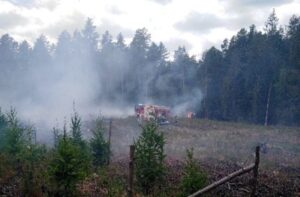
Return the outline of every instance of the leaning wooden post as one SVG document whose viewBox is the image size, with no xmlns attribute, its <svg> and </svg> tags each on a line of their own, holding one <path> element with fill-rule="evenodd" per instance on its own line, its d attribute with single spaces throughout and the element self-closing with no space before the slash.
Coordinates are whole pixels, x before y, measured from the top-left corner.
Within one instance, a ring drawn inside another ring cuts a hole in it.
<svg viewBox="0 0 300 197">
<path fill-rule="evenodd" d="M 128 183 L 128 187 L 127 192 L 128 190 L 128 197 L 133 197 L 133 182 L 134 166 L 134 155 L 135 147 L 134 145 L 130 145 L 130 154 L 129 169 Z"/>
<path fill-rule="evenodd" d="M 109 151 L 108 158 L 108 162 L 107 160 L 108 166 L 110 164 L 111 154 L 111 139 L 112 125 L 112 120 L 110 117 L 109 124 L 109 133 L 108 144 L 109 148 L 108 146 Z"/>
<path fill-rule="evenodd" d="M 258 179 L 258 171 L 260 159 L 260 147 L 258 146 L 257 145 L 256 150 L 255 165 L 253 171 L 253 187 L 251 196 L 253 197 L 256 196 L 256 191 L 258 182 L 257 177 Z"/>
</svg>

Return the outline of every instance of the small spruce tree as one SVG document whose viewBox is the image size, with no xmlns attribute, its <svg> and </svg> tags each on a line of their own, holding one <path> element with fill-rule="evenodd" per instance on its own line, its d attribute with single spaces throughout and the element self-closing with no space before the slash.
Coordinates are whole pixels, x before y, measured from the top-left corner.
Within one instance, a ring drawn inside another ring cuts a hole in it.
<svg viewBox="0 0 300 197">
<path fill-rule="evenodd" d="M 207 175 L 201 170 L 197 164 L 197 161 L 194 159 L 193 154 L 193 149 L 187 149 L 186 152 L 185 167 L 184 165 L 183 176 L 181 181 L 181 185 L 180 187 L 182 192 L 180 196 L 184 197 L 189 195 L 195 192 L 204 187 L 207 183 Z"/>
<path fill-rule="evenodd" d="M 53 133 L 53 142 L 55 149 L 58 145 L 59 137 L 59 132 L 60 132 L 58 128 L 55 127 L 54 126 L 52 131 Z"/>
<path fill-rule="evenodd" d="M 93 159 L 93 165 L 97 167 L 102 166 L 108 163 L 109 155 L 110 153 L 109 146 L 108 142 L 106 142 L 103 136 L 104 130 L 103 121 L 99 118 L 97 118 L 95 127 L 92 130 L 93 136 L 90 141 L 90 145 L 92 153 Z"/>
<path fill-rule="evenodd" d="M 147 195 L 154 191 L 155 187 L 161 187 L 165 173 L 165 168 L 163 162 L 165 157 L 164 150 L 165 141 L 163 133 L 157 131 L 158 127 L 156 123 L 150 122 L 142 127 L 142 134 L 134 144 L 136 148 L 135 149 L 135 159 L 136 177 L 138 185 L 141 189 L 143 193 Z"/>
<path fill-rule="evenodd" d="M 66 126 L 64 123 L 63 135 L 58 137 L 58 142 L 57 146 L 54 150 L 54 155 L 52 160 L 49 166 L 48 173 L 53 184 L 56 195 L 61 196 L 73 196 L 77 193 L 76 186 L 77 183 L 87 177 L 90 171 L 90 161 L 89 150 L 86 145 L 85 141 L 81 137 L 80 124 L 78 124 L 80 119 L 77 114 L 76 117 L 71 125 L 71 136 L 69 136 L 67 132 Z"/>
<path fill-rule="evenodd" d="M 74 144 L 72 140 L 69 136 L 64 136 L 59 139 L 58 145 L 55 151 L 53 159 L 50 163 L 49 170 L 49 174 L 52 180 L 57 195 L 62 196 L 73 196 L 76 192 L 76 183 L 84 178 L 88 175 L 88 171 L 87 171 L 89 164 L 87 160 L 82 157 L 82 151 L 80 150 L 80 146 Z"/>
<path fill-rule="evenodd" d="M 29 129 L 25 127 L 21 126 L 21 125 L 17 117 L 17 115 L 16 111 L 12 108 L 7 114 L 6 116 L 7 122 L 7 126 L 4 132 L 3 147 L 4 152 L 8 154 L 12 160 L 19 160 L 23 148 L 30 143 L 30 134 L 31 136 L 30 127 Z"/>
<path fill-rule="evenodd" d="M 71 118 L 71 123 L 70 128 L 71 126 L 71 132 L 72 138 L 74 143 L 81 146 L 83 149 L 85 145 L 83 138 L 82 140 L 81 123 L 81 119 L 78 113 L 74 110 L 74 112 Z"/>
</svg>

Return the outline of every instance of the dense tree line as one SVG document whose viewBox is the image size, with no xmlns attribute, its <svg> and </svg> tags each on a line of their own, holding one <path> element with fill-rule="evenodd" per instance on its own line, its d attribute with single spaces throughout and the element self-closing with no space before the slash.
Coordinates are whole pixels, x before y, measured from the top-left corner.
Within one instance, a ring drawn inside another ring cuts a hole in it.
<svg viewBox="0 0 300 197">
<path fill-rule="evenodd" d="M 265 24 L 264 33 L 256 30 L 254 25 L 250 26 L 249 30 L 241 29 L 230 41 L 224 40 L 221 51 L 213 47 L 204 54 L 202 65 L 199 70 L 200 82 L 205 94 L 199 113 L 203 117 L 218 119 L 240 121 L 245 121 L 262 124 L 280 124 L 299 125 L 300 115 L 300 66 L 299 62 L 300 54 L 300 17 L 292 16 L 285 32 L 278 24 L 278 19 L 273 11 Z"/>
<path fill-rule="evenodd" d="M 135 34 L 128 46 L 121 33 L 114 39 L 111 34 L 107 31 L 100 37 L 92 20 L 88 19 L 83 29 L 72 34 L 65 31 L 60 34 L 56 44 L 50 44 L 45 36 L 41 35 L 32 46 L 26 41 L 18 43 L 8 34 L 3 35 L 0 40 L 0 87 L 2 92 L 1 97 L 8 100 L 12 97 L 17 98 L 26 96 L 31 99 L 31 103 L 38 103 L 42 96 L 39 85 L 42 81 L 46 82 L 57 81 L 67 77 L 78 79 L 78 83 L 85 83 L 82 75 L 92 75 L 95 80 L 90 88 L 97 95 L 91 102 L 99 103 L 108 101 L 119 104 L 135 104 L 141 102 L 151 102 L 175 107 L 183 103 L 194 103 L 186 106 L 185 110 L 195 111 L 198 117 L 232 121 L 244 121 L 261 124 L 278 124 L 299 125 L 300 111 L 300 16 L 292 16 L 285 30 L 278 25 L 278 20 L 274 11 L 266 21 L 264 31 L 258 31 L 254 25 L 247 29 L 243 28 L 229 40 L 225 39 L 220 50 L 214 47 L 205 52 L 201 60 L 197 60 L 194 56 L 189 55 L 184 47 L 180 47 L 175 51 L 173 59 L 169 57 L 169 53 L 162 42 L 156 43 L 151 41 L 151 36 L 145 28 L 136 30 Z M 198 94 L 201 89 L 202 97 Z"/>
</svg>

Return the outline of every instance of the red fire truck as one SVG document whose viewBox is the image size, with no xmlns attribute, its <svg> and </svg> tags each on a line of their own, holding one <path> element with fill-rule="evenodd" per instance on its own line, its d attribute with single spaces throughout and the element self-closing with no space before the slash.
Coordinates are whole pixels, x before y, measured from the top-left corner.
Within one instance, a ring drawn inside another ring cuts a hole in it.
<svg viewBox="0 0 300 197">
<path fill-rule="evenodd" d="M 135 106 L 135 112 L 136 116 L 139 121 L 156 121 L 160 124 L 169 124 L 168 119 L 170 116 L 170 108 L 169 108 L 165 106 L 154 105 L 146 104 L 139 104 Z"/>
</svg>

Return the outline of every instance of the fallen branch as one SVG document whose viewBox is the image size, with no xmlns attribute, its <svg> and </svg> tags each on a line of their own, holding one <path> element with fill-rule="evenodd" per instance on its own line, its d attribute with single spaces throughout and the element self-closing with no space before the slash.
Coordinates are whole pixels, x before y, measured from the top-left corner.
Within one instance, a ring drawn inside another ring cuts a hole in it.
<svg viewBox="0 0 300 197">
<path fill-rule="evenodd" d="M 196 197 L 201 195 L 209 191 L 210 191 L 220 185 L 240 175 L 245 173 L 249 172 L 254 169 L 255 165 L 256 164 L 252 164 L 248 166 L 237 171 L 232 173 L 225 177 L 204 188 L 189 196 L 190 197 Z"/>
<path fill-rule="evenodd" d="M 256 149 L 255 163 L 248 166 L 232 173 L 217 181 L 194 193 L 187 197 L 197 197 L 202 195 L 203 194 L 212 190 L 220 185 L 221 185 L 240 175 L 247 173 L 253 170 L 253 187 L 251 196 L 255 196 L 256 194 L 257 181 L 258 173 L 258 169 L 260 158 L 259 154 L 260 148 L 261 147 L 257 146 Z"/>
</svg>

